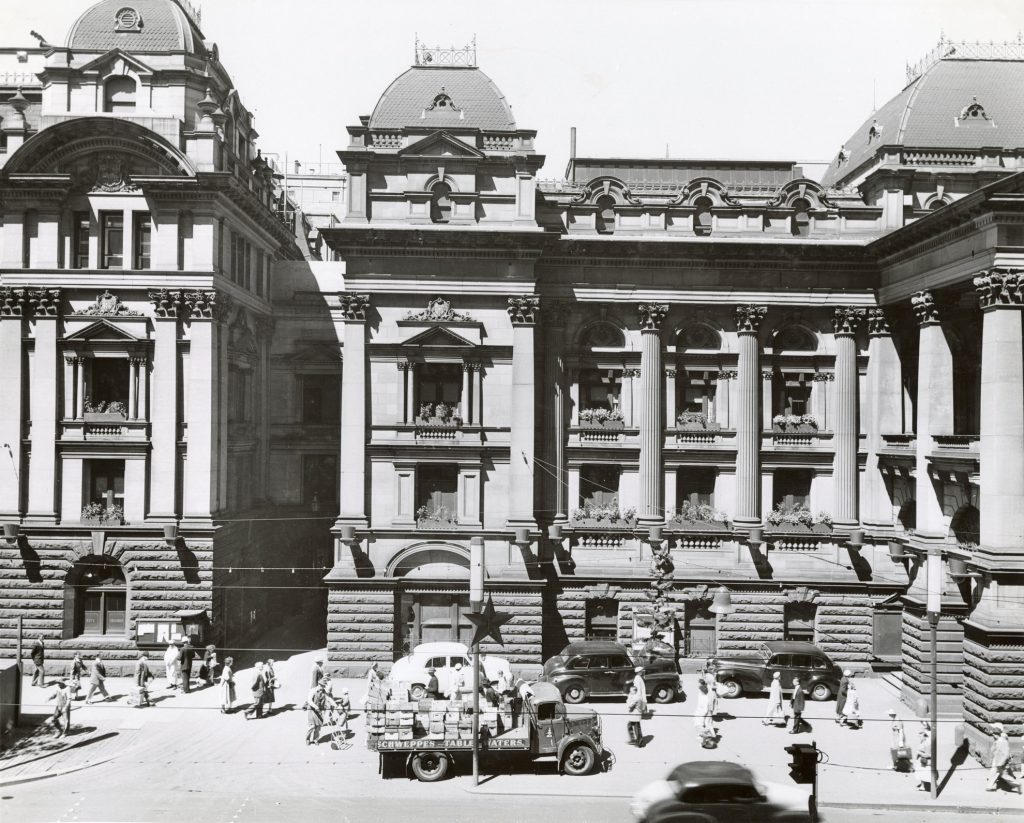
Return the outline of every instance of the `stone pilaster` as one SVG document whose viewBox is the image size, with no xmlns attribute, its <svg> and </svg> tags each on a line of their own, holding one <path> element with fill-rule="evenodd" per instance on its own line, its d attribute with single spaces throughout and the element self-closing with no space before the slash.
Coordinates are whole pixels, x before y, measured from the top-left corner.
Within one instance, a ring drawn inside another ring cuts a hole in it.
<svg viewBox="0 0 1024 823">
<path fill-rule="evenodd" d="M 367 526 L 366 495 L 366 406 L 368 397 L 366 355 L 367 318 L 370 310 L 370 295 L 353 293 L 339 295 L 344 321 L 344 338 L 340 434 L 340 504 L 338 525 L 352 525 L 358 528 Z"/>
<path fill-rule="evenodd" d="M 668 304 L 640 304 L 641 353 L 639 423 L 640 454 L 639 459 L 639 520 L 642 525 L 652 525 L 665 521 L 662 501 L 662 455 L 664 439 L 664 430 L 662 422 L 663 396 L 663 383 L 660 330 L 668 309 Z"/>
<path fill-rule="evenodd" d="M 7 444 L 0 456 L 0 517 L 15 520 L 19 518 L 22 510 L 22 478 L 26 475 L 22 443 L 25 420 L 24 406 L 26 385 L 25 358 L 23 343 L 28 306 L 28 297 L 26 289 L 2 287 L 0 291 L 0 371 L 3 375 L 3 390 L 0 394 L 0 446 Z"/>
<path fill-rule="evenodd" d="M 892 337 L 890 325 L 883 308 L 871 308 L 866 312 L 869 337 L 866 383 L 867 418 L 865 422 L 867 437 L 867 454 L 861 519 L 867 524 L 889 526 L 893 524 L 893 506 L 879 467 L 879 453 L 883 445 L 882 434 L 902 433 L 902 400 L 903 390 L 901 365 Z"/>
<path fill-rule="evenodd" d="M 154 305 L 153 382 L 151 420 L 150 501 L 150 518 L 172 520 L 176 518 L 176 496 L 178 465 L 177 447 L 179 424 L 178 410 L 179 374 L 178 336 L 179 326 L 179 311 L 183 316 L 185 312 L 182 292 L 150 291 L 149 296 Z M 183 434 L 188 437 L 187 429 Z"/>
<path fill-rule="evenodd" d="M 759 363 L 759 328 L 767 310 L 764 306 L 747 305 L 736 308 L 738 339 L 738 407 L 736 415 L 737 446 L 736 473 L 737 494 L 735 520 L 739 525 L 760 523 L 761 480 L 760 475 L 761 414 L 760 402 L 761 378 Z"/>
<path fill-rule="evenodd" d="M 508 313 L 513 328 L 512 399 L 510 406 L 510 489 L 508 527 L 536 527 L 534 512 L 534 464 L 536 427 L 535 414 L 536 402 L 535 379 L 535 330 L 540 308 L 539 298 L 535 296 L 508 297 Z"/>
<path fill-rule="evenodd" d="M 416 422 L 414 403 L 413 377 L 414 373 L 414 363 L 406 360 L 399 360 L 397 364 L 401 386 L 399 400 L 402 423 L 411 424 Z"/>
<path fill-rule="evenodd" d="M 34 346 L 32 379 L 29 395 L 29 418 L 31 422 L 31 452 L 28 481 L 28 519 L 38 523 L 54 523 L 56 519 L 56 454 L 59 371 L 57 340 L 60 323 L 61 289 L 28 289 L 28 299 L 32 309 L 34 324 Z"/>
<path fill-rule="evenodd" d="M 934 449 L 934 435 L 953 433 L 953 371 L 951 350 L 942 329 L 938 308 L 931 293 L 926 290 L 912 295 L 911 304 L 920 327 L 919 336 L 918 383 L 916 400 L 917 420 L 916 483 L 916 520 L 918 534 L 945 537 L 946 529 L 941 502 L 930 475 L 928 456 Z"/>
<path fill-rule="evenodd" d="M 553 400 L 550 419 L 552 428 L 550 441 L 552 445 L 549 462 L 553 464 L 554 481 L 554 523 L 566 523 L 568 519 L 568 489 L 566 459 L 567 437 L 567 390 L 565 354 L 566 345 L 565 329 L 570 312 L 570 304 L 559 300 L 546 312 L 548 345 L 546 354 L 548 378 Z"/>
<path fill-rule="evenodd" d="M 835 347 L 836 401 L 835 405 L 833 486 L 834 490 L 833 519 L 836 523 L 842 525 L 853 525 L 859 521 L 858 496 L 859 475 L 858 458 L 859 435 L 858 414 L 858 377 L 856 331 L 864 315 L 863 309 L 841 307 L 834 310 L 833 319 Z"/>
</svg>

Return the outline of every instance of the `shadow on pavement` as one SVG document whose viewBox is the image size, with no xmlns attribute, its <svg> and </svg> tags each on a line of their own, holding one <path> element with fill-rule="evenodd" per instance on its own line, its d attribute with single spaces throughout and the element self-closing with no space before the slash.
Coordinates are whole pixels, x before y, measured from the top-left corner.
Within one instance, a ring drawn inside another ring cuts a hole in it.
<svg viewBox="0 0 1024 823">
<path fill-rule="evenodd" d="M 965 739 L 954 752 L 950 759 L 950 765 L 945 775 L 941 780 L 937 788 L 937 793 L 941 794 L 958 767 L 963 765 L 966 761 L 969 755 L 969 744 Z"/>
</svg>

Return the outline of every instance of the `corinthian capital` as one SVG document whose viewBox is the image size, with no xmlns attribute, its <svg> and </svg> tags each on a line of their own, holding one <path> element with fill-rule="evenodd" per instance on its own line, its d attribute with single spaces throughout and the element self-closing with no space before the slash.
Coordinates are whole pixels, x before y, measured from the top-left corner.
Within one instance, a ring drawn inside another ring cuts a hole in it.
<svg viewBox="0 0 1024 823">
<path fill-rule="evenodd" d="M 1020 270 L 997 269 L 980 272 L 973 280 L 979 299 L 980 306 L 983 310 L 1002 306 L 1020 308 L 1024 305 L 1024 273 Z"/>
<path fill-rule="evenodd" d="M 642 331 L 658 331 L 668 312 L 668 304 L 658 303 L 647 303 L 638 305 L 641 320 L 640 325 Z"/>
<path fill-rule="evenodd" d="M 346 321 L 353 322 L 365 322 L 367 318 L 367 314 L 370 308 L 370 295 L 363 293 L 346 293 L 339 296 L 341 307 Z"/>
<path fill-rule="evenodd" d="M 912 309 L 916 316 L 918 323 L 922 326 L 935 325 L 940 323 L 938 308 L 930 291 L 923 290 L 914 293 L 910 299 Z"/>
<path fill-rule="evenodd" d="M 888 319 L 883 309 L 879 308 L 871 308 L 867 310 L 867 323 L 870 336 L 891 336 L 891 329 Z"/>
<path fill-rule="evenodd" d="M 59 315 L 61 293 L 60 289 L 45 288 L 27 289 L 27 296 L 33 312 L 38 317 L 51 317 L 55 318 Z"/>
<path fill-rule="evenodd" d="M 747 305 L 736 307 L 737 332 L 743 332 L 756 333 L 759 329 L 760 325 L 766 314 L 767 306 Z"/>
<path fill-rule="evenodd" d="M 534 325 L 539 314 L 540 304 L 539 297 L 533 296 L 517 296 L 508 298 L 508 314 L 513 325 Z"/>
<path fill-rule="evenodd" d="M 179 315 L 179 310 L 184 307 L 182 291 L 170 291 L 166 289 L 160 289 L 158 290 L 150 290 L 148 294 L 150 300 L 154 305 L 154 309 L 156 317 L 161 318 L 177 318 Z"/>
<path fill-rule="evenodd" d="M 0 316 L 7 317 L 23 317 L 28 300 L 27 289 L 19 288 L 2 287 L 0 290 Z"/>
<path fill-rule="evenodd" d="M 226 320 L 231 304 L 230 298 L 225 294 L 214 291 L 197 291 L 195 292 L 183 292 L 182 297 L 182 303 L 191 318 L 196 319 L 208 319 L 218 321 Z"/>
<path fill-rule="evenodd" d="M 832 321 L 835 335 L 854 335 L 865 313 L 863 309 L 850 307 L 839 307 L 834 310 Z"/>
</svg>

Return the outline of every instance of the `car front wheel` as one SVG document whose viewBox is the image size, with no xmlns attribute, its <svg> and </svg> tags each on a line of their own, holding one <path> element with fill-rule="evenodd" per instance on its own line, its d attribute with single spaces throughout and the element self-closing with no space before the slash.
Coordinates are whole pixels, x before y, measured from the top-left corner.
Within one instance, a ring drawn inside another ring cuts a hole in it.
<svg viewBox="0 0 1024 823">
<path fill-rule="evenodd" d="M 565 689 L 563 696 L 564 703 L 577 704 L 583 702 L 586 696 L 585 691 L 582 686 L 576 685 L 572 685 Z"/>
<path fill-rule="evenodd" d="M 563 760 L 563 768 L 566 774 L 574 776 L 581 776 L 589 774 L 593 770 L 596 760 L 594 750 L 584 743 L 575 743 L 566 750 Z"/>
<path fill-rule="evenodd" d="M 811 696 L 813 700 L 821 702 L 826 701 L 832 696 L 832 690 L 826 683 L 816 683 L 811 690 Z"/>
<path fill-rule="evenodd" d="M 677 693 L 673 687 L 665 685 L 661 685 L 654 690 L 653 697 L 654 702 L 661 704 L 667 704 L 673 702 Z"/>
<path fill-rule="evenodd" d="M 743 691 L 741 684 L 736 679 L 727 679 L 722 681 L 721 680 L 722 693 L 725 698 L 730 699 L 734 699 L 738 698 L 742 695 Z"/>
</svg>

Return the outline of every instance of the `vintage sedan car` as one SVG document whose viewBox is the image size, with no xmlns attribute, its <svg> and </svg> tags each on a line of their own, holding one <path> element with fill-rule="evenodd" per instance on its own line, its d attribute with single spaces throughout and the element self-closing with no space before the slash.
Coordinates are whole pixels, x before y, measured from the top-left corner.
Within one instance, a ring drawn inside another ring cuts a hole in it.
<svg viewBox="0 0 1024 823">
<path fill-rule="evenodd" d="M 760 693 L 769 689 L 775 671 L 780 672 L 783 692 L 792 692 L 794 679 L 799 678 L 803 690 L 817 701 L 825 701 L 836 695 L 842 675 L 841 669 L 823 652 L 811 643 L 794 641 L 768 641 L 761 645 L 756 653 L 748 656 L 715 657 L 708 660 L 708 669 L 714 673 L 723 695 L 728 698 L 736 698 L 745 693 Z"/>
<path fill-rule="evenodd" d="M 567 645 L 561 653 L 550 658 L 545 663 L 541 680 L 556 685 L 565 703 L 575 704 L 594 696 L 625 696 L 634 678 L 636 666 L 643 666 L 648 699 L 661 703 L 671 703 L 682 693 L 680 681 L 674 660 L 663 657 L 633 658 L 622 644 L 610 641 L 583 641 Z"/>
<path fill-rule="evenodd" d="M 430 676 L 426 669 L 433 667 L 438 680 L 439 692 L 444 695 L 449 689 L 451 674 L 458 662 L 466 672 L 466 685 L 471 687 L 471 656 L 466 645 L 455 642 L 430 642 L 415 646 L 410 654 L 395 662 L 392 667 L 388 678 L 393 684 L 408 688 L 411 700 L 420 700 L 426 696 L 426 687 Z M 484 653 L 481 658 L 481 680 L 497 681 L 502 671 L 511 684 L 512 679 L 510 663 L 503 658 Z"/>
<path fill-rule="evenodd" d="M 675 767 L 664 780 L 654 781 L 643 788 L 632 798 L 631 811 L 637 823 L 666 823 L 685 820 L 697 823 L 806 823 L 812 819 L 810 793 L 801 788 L 757 781 L 753 773 L 745 767 L 727 761 L 691 761 Z"/>
</svg>

